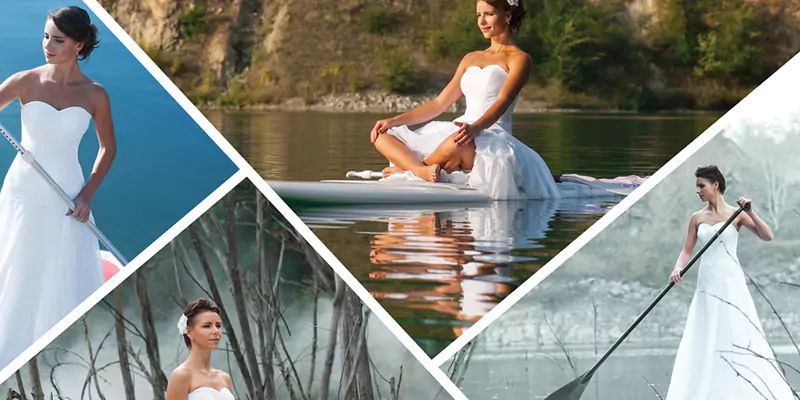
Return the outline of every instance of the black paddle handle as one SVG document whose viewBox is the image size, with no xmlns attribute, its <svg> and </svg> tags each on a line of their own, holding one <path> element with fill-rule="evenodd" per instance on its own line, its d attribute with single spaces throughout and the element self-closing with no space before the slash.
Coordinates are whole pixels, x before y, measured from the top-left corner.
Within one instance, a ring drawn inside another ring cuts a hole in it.
<svg viewBox="0 0 800 400">
<path fill-rule="evenodd" d="M 657 304 L 672 288 L 676 283 L 671 281 L 628 328 L 622 335 L 601 358 L 585 375 L 589 379 L 599 367 L 649 313 Z M 749 211 L 750 207 L 750 202 L 744 205 L 739 207 L 715 234 L 687 264 L 680 272 L 681 277 L 686 273 L 710 246 L 733 221 L 743 211 Z"/>
</svg>

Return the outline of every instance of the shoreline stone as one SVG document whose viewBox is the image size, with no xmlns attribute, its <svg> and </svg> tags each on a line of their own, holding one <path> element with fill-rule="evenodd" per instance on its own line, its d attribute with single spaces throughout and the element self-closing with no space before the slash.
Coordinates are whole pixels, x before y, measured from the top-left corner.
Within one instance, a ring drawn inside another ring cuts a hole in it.
<svg viewBox="0 0 800 400">
<path fill-rule="evenodd" d="M 297 97 L 288 99 L 278 104 L 250 104 L 230 106 L 222 106 L 211 103 L 197 106 L 202 110 L 225 111 L 249 111 L 320 112 L 343 113 L 403 113 L 434 99 L 437 94 L 427 94 L 401 95 L 378 91 L 363 92 L 326 95 L 314 100 L 310 101 Z M 638 114 L 639 112 L 627 110 L 591 108 L 567 108 L 550 106 L 544 102 L 530 99 L 520 98 L 515 108 L 515 114 L 540 113 L 598 113 L 621 114 Z M 676 109 L 647 112 L 655 114 L 661 113 L 670 114 L 713 114 L 714 112 Z M 452 113 L 463 112 L 465 106 L 462 99 L 446 111 Z"/>
</svg>

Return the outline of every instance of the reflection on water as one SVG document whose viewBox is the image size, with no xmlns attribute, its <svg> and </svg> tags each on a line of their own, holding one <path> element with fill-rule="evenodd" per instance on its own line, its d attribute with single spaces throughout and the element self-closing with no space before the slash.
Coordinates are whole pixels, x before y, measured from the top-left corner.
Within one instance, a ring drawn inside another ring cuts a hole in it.
<svg viewBox="0 0 800 400">
<path fill-rule="evenodd" d="M 435 355 L 575 239 L 620 199 L 612 197 L 607 199 L 550 201 L 498 202 L 491 205 L 387 208 L 295 208 L 296 212 L 367 289 L 430 355 Z M 661 116 L 569 114 L 514 115 L 514 135 L 538 152 L 554 173 L 575 173 L 600 177 L 632 175 L 651 175 L 714 121 L 716 115 Z M 347 170 L 382 169 L 387 163 L 367 140 L 374 121 L 386 115 L 300 112 L 237 113 L 209 112 L 208 116 L 232 144 L 265 179 L 316 181 L 324 179 L 342 179 Z"/>
<path fill-rule="evenodd" d="M 502 300 L 557 253 L 553 248 L 563 248 L 620 199 L 613 197 L 593 200 L 567 199 L 556 201 L 511 201 L 472 206 L 430 208 L 342 207 L 306 208 L 296 210 L 300 216 L 330 248 L 343 248 L 334 242 L 344 237 L 340 229 L 346 229 L 365 239 L 367 251 L 342 251 L 336 253 L 342 261 L 387 310 L 430 354 L 434 355 Z M 367 253 L 370 264 L 356 262 Z"/>
</svg>

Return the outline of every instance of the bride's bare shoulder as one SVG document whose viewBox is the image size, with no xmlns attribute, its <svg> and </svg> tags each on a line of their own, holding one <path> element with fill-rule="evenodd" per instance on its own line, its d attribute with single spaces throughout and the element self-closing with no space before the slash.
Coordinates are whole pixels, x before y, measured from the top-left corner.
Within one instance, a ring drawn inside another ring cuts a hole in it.
<svg viewBox="0 0 800 400">
<path fill-rule="evenodd" d="M 191 379 L 192 375 L 192 371 L 183 364 L 181 364 L 174 369 L 170 375 L 169 381 L 177 383 L 188 383 Z"/>
<path fill-rule="evenodd" d="M 690 217 L 690 222 L 691 226 L 695 226 L 702 222 L 704 217 L 705 211 L 706 213 L 705 209 L 700 209 L 702 210 L 695 211 Z"/>
<path fill-rule="evenodd" d="M 481 51 L 473 51 L 468 53 L 462 57 L 461 64 L 464 65 L 468 65 L 466 66 L 477 64 L 482 56 L 483 52 Z"/>
<path fill-rule="evenodd" d="M 227 387 L 232 388 L 232 380 L 229 374 L 223 371 L 219 370 L 217 370 L 217 374 L 222 377 L 222 378 L 226 383 Z"/>
<path fill-rule="evenodd" d="M 515 46 L 514 49 L 508 52 L 508 60 L 511 62 L 524 63 L 531 64 L 532 60 L 529 54 L 525 52 L 518 47 Z"/>
<path fill-rule="evenodd" d="M 7 84 L 16 85 L 28 85 L 38 81 L 39 73 L 36 68 L 29 70 L 25 70 L 17 72 L 10 76 L 6 80 Z"/>
</svg>

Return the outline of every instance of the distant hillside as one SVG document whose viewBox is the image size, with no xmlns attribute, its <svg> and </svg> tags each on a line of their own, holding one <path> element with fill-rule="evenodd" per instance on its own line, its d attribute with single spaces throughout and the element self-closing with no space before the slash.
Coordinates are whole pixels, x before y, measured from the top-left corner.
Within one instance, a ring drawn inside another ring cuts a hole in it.
<svg viewBox="0 0 800 400">
<path fill-rule="evenodd" d="M 194 102 L 201 105 L 233 106 L 283 103 L 294 98 L 292 104 L 322 103 L 354 93 L 372 93 L 371 99 L 385 99 L 380 93 L 429 95 L 443 88 L 464 52 L 487 46 L 475 25 L 473 1 L 453 2 L 425 0 L 265 0 L 207 1 L 128 0 L 103 0 L 99 1 Z M 775 1 L 595 0 L 528 0 L 528 19 L 518 37 L 519 44 L 532 55 L 535 65 L 531 82 L 523 92 L 522 108 L 551 107 L 619 109 L 727 109 L 797 52 L 800 0 Z M 384 101 L 390 109 L 393 101 Z"/>
</svg>

